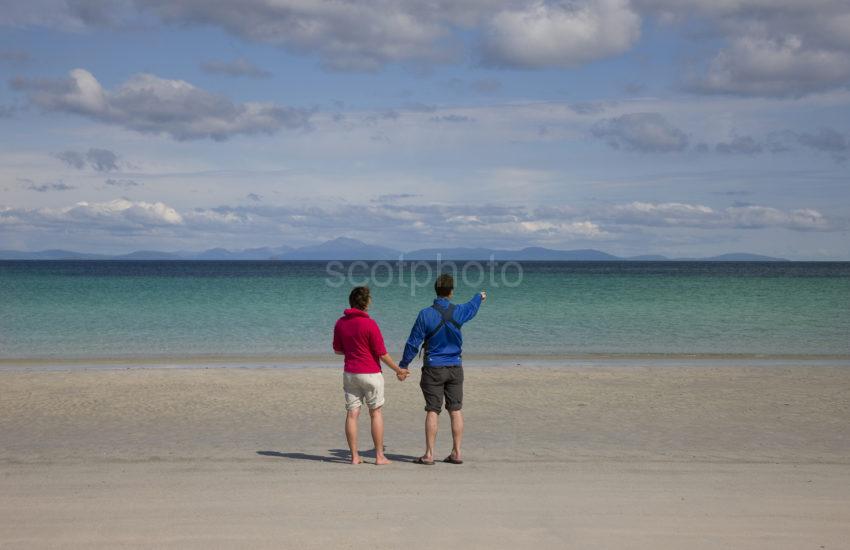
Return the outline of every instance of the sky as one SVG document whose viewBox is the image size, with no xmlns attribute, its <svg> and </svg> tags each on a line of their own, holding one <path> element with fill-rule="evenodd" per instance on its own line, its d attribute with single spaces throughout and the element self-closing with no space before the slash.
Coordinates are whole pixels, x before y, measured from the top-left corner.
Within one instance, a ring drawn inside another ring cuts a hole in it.
<svg viewBox="0 0 850 550">
<path fill-rule="evenodd" d="M 27 0 L 0 0 L 0 249 L 33 250 L 56 248 L 108 254 L 150 249 L 169 251 L 313 244 L 343 236 L 404 250 L 445 246 L 593 248 L 619 255 L 660 254 L 684 258 L 745 251 L 802 260 L 850 260 L 850 4 L 844 0 L 358 0 Z"/>
</svg>

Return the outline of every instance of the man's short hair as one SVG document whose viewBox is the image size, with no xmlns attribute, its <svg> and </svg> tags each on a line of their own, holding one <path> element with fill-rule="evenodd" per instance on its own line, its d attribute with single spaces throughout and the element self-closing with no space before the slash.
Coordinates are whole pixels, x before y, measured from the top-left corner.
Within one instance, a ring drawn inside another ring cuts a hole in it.
<svg viewBox="0 0 850 550">
<path fill-rule="evenodd" d="M 435 285 L 435 292 L 438 297 L 448 297 L 452 292 L 454 288 L 454 280 L 451 274 L 443 273 L 436 278 Z"/>
<path fill-rule="evenodd" d="M 370 297 L 370 289 L 366 286 L 359 286 L 352 289 L 349 296 L 349 301 L 350 307 L 362 310 L 366 310 L 368 306 Z"/>
</svg>

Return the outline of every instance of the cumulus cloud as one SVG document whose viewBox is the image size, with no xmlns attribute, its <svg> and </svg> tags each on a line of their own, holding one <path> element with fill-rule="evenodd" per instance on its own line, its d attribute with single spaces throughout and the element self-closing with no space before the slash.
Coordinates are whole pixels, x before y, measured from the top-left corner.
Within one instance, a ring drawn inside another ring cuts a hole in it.
<svg viewBox="0 0 850 550">
<path fill-rule="evenodd" d="M 794 97 L 846 86 L 850 83 L 850 5 L 844 0 L 745 0 L 725 1 L 703 0 L 634 0 L 636 8 L 645 14 L 656 14 L 663 22 L 678 23 L 696 17 L 706 27 L 714 30 L 725 43 L 704 68 L 702 74 L 694 75 L 688 84 L 692 90 L 705 93 L 719 93 L 752 96 Z"/>
<path fill-rule="evenodd" d="M 69 166 L 78 169 L 82 169 L 88 166 L 97 171 L 102 172 L 107 172 L 119 169 L 118 162 L 118 155 L 112 151 L 106 149 L 90 148 L 86 153 L 70 150 L 58 153 L 54 156 Z"/>
<path fill-rule="evenodd" d="M 686 25 L 689 20 L 699 20 L 701 32 L 710 31 L 721 45 L 688 84 L 697 92 L 763 96 L 796 96 L 846 86 L 850 80 L 850 67 L 847 60 L 850 49 L 850 5 L 844 0 L 464 0 L 379 0 L 310 2 L 302 0 L 72 0 L 31 0 L 27 2 L 7 2 L 0 11 L 0 25 L 19 27 L 36 25 L 77 31 L 89 26 L 114 26 L 157 22 L 168 25 L 214 27 L 245 40 L 279 46 L 296 53 L 316 56 L 326 68 L 349 70 L 376 70 L 394 62 L 428 63 L 461 62 L 472 57 L 492 66 L 532 69 L 575 66 L 626 52 L 638 42 L 642 21 L 651 18 L 666 25 Z M 231 64 L 211 66 L 227 74 L 252 70 Z"/>
<path fill-rule="evenodd" d="M 136 202 L 125 199 L 118 199 L 106 202 L 79 202 L 70 206 L 59 208 L 14 209 L 7 207 L 0 215 L 16 219 L 17 224 L 63 230 L 71 227 L 111 231 L 133 229 L 138 230 L 162 226 L 176 226 L 183 223 L 183 216 L 174 209 L 161 202 Z"/>
<path fill-rule="evenodd" d="M 33 0 L 26 5 L 19 2 L 0 16 L 0 24 L 31 25 L 76 29 L 92 26 L 115 26 L 137 20 L 149 23 L 152 18 L 166 24 L 215 27 L 246 40 L 283 47 L 289 51 L 317 56 L 324 66 L 332 69 L 370 71 L 397 62 L 435 63 L 462 61 L 470 56 L 464 55 L 465 43 L 474 47 L 473 56 L 493 65 L 531 68 L 572 66 L 623 52 L 635 43 L 640 33 L 640 17 L 627 0 L 437 0 L 426 2 L 419 0 L 378 0 L 319 2 L 296 0 L 236 0 L 212 2 L 201 0 L 143 0 L 108 2 L 101 0 Z M 480 40 L 467 40 L 464 33 L 480 36 Z"/>
<path fill-rule="evenodd" d="M 576 2 L 532 2 L 524 6 L 502 10 L 496 13 L 485 26 L 482 52 L 484 64 L 520 68 L 569 67 L 621 53 L 629 49 L 639 39 L 641 19 L 632 9 L 627 0 L 597 0 Z"/>
<path fill-rule="evenodd" d="M 245 58 L 239 58 L 231 61 L 227 61 L 215 60 L 203 62 L 200 67 L 206 72 L 214 74 L 220 74 L 233 77 L 268 78 L 273 75 L 270 72 L 260 68 L 253 64 Z"/>
<path fill-rule="evenodd" d="M 632 113 L 613 118 L 605 119 L 595 124 L 591 131 L 594 136 L 604 140 L 613 148 L 650 153 L 659 153 L 681 151 L 687 147 L 689 139 L 685 133 L 671 124 L 660 113 Z"/>
<path fill-rule="evenodd" d="M 67 79 L 52 80 L 44 79 L 15 78 L 10 82 L 13 88 L 26 93 L 30 102 L 44 110 L 77 114 L 96 120 L 144 133 L 166 134 L 178 140 L 188 140 L 208 138 L 218 141 L 240 134 L 272 133 L 284 128 L 306 128 L 311 114 L 308 110 L 284 107 L 271 103 L 248 102 L 236 104 L 226 97 L 202 90 L 185 81 L 163 79 L 151 74 L 137 74 L 114 90 L 105 90 L 91 73 L 83 69 L 73 69 Z"/>
<path fill-rule="evenodd" d="M 178 225 L 183 223 L 183 217 L 174 209 L 161 202 L 152 203 L 141 201 L 136 202 L 125 199 L 117 199 L 112 201 L 96 203 L 80 202 L 68 209 L 60 210 L 58 214 L 60 218 L 65 217 L 74 221 L 92 221 L 110 224 L 126 224 L 138 226 L 161 226 Z"/>
<path fill-rule="evenodd" d="M 810 93 L 845 85 L 850 79 L 850 50 L 835 50 L 807 47 L 803 37 L 796 35 L 788 35 L 778 38 L 744 36 L 733 40 L 728 48 L 718 53 L 710 63 L 706 74 L 691 83 L 693 89 L 705 92 L 760 96 L 797 97 Z"/>
<path fill-rule="evenodd" d="M 213 25 L 248 40 L 280 46 L 298 52 L 316 53 L 327 68 L 349 70 L 375 70 L 388 63 L 407 60 L 428 61 L 442 61 L 452 57 L 452 50 L 440 45 L 449 33 L 439 9 L 446 8 L 457 14 L 461 8 L 451 8 L 452 2 L 425 3 L 396 1 L 346 2 L 305 2 L 297 0 L 248 0 L 212 3 L 200 0 L 140 0 L 139 4 L 165 22 L 181 24 Z"/>
</svg>

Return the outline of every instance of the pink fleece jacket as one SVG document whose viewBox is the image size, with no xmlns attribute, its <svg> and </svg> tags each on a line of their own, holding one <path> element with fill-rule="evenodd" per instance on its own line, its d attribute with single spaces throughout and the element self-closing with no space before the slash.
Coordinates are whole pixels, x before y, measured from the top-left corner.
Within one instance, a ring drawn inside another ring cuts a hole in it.
<svg viewBox="0 0 850 550">
<path fill-rule="evenodd" d="M 357 374 L 381 373 L 379 358 L 387 353 L 382 335 L 377 324 L 365 311 L 354 308 L 344 310 L 344 315 L 336 323 L 334 328 L 333 347 L 335 351 L 344 353 L 344 368 L 345 372 Z"/>
</svg>

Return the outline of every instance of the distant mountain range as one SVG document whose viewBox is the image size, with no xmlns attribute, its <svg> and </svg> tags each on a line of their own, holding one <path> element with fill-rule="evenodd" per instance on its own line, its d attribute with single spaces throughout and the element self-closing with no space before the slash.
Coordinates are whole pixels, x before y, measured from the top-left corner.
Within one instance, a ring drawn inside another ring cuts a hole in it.
<svg viewBox="0 0 850 550">
<path fill-rule="evenodd" d="M 341 237 L 324 243 L 296 248 L 287 246 L 255 248 L 233 251 L 221 248 L 214 248 L 200 252 L 177 251 L 169 252 L 142 250 L 120 255 L 90 254 L 64 250 L 47 250 L 32 252 L 0 250 L 0 260 L 269 260 L 292 261 L 361 260 L 398 260 L 402 253 L 405 260 L 488 260 L 492 258 L 503 261 L 684 261 L 789 261 L 785 259 L 747 253 L 735 253 L 699 258 L 670 258 L 658 255 L 619 257 L 595 249 L 560 250 L 537 247 L 529 247 L 518 250 L 479 248 L 429 248 L 405 252 L 381 246 L 371 245 L 355 239 Z"/>
</svg>

